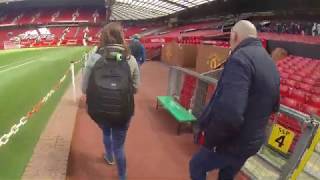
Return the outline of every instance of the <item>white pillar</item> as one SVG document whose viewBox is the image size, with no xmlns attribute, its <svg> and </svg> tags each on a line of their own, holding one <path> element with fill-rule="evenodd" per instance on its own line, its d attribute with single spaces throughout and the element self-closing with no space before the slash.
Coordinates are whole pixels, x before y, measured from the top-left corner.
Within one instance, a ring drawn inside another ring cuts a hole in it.
<svg viewBox="0 0 320 180">
<path fill-rule="evenodd" d="M 76 103 L 76 93 L 75 78 L 75 69 L 74 62 L 72 61 L 70 66 L 71 74 L 72 81 L 73 93 L 73 98 Z"/>
</svg>

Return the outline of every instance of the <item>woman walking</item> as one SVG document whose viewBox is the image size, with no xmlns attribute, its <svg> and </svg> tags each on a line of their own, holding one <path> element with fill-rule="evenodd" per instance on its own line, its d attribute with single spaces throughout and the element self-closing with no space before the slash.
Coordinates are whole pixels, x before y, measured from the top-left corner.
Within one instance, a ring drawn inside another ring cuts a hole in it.
<svg viewBox="0 0 320 180">
<path fill-rule="evenodd" d="M 103 28 L 99 47 L 97 53 L 92 54 L 88 59 L 85 70 L 82 89 L 83 93 L 87 95 L 88 114 L 97 124 L 103 132 L 103 141 L 105 149 L 104 158 L 107 164 L 112 165 L 116 162 L 118 170 L 119 180 L 126 180 L 127 175 L 126 168 L 126 159 L 124 149 L 125 141 L 131 118 L 134 113 L 134 95 L 137 91 L 138 86 L 140 79 L 140 72 L 135 58 L 130 53 L 130 51 L 124 39 L 124 34 L 121 25 L 117 23 L 110 23 Z"/>
</svg>

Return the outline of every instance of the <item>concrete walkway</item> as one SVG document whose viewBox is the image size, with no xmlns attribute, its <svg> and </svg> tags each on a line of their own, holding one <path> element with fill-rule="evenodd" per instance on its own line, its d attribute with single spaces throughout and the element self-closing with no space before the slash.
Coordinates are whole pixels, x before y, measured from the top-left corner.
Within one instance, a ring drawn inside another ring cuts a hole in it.
<svg viewBox="0 0 320 180">
<path fill-rule="evenodd" d="M 33 156 L 31 158 L 28 164 L 22 177 L 22 179 L 27 180 L 63 180 L 66 178 L 66 174 L 71 141 L 77 113 L 78 107 L 78 103 L 73 100 L 72 86 L 70 85 L 66 92 L 61 99 L 55 110 L 49 120 L 47 125 L 45 129 L 42 133 L 38 142 L 34 150 Z M 80 72 L 76 78 L 77 85 L 80 85 L 81 76 Z M 78 88 L 77 97 L 78 100 L 80 96 L 80 88 Z M 66 78 L 70 78 L 70 74 L 69 76 Z"/>
</svg>

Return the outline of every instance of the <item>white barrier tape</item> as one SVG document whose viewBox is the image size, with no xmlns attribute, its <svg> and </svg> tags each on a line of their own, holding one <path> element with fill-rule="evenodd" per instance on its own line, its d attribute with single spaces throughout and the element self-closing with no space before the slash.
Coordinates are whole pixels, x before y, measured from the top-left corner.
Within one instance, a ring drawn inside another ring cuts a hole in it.
<svg viewBox="0 0 320 180">
<path fill-rule="evenodd" d="M 43 104 L 47 102 L 49 98 L 53 95 L 63 82 L 65 81 L 66 77 L 70 70 L 68 70 L 54 87 L 54 88 L 49 91 L 35 106 L 33 106 L 32 110 L 28 112 L 26 116 L 21 117 L 18 124 L 14 124 L 10 129 L 10 131 L 6 134 L 2 135 L 0 139 L 0 147 L 8 143 L 11 137 L 19 132 L 20 128 L 25 125 L 28 121 L 28 120 L 34 113 L 38 112 Z"/>
<path fill-rule="evenodd" d="M 13 134 L 14 136 L 14 131 L 13 133 L 12 129 L 11 127 L 9 134 L 8 132 L 7 137 L 9 137 L 10 138 Z M 14 124 L 14 126 L 15 126 L 15 125 Z"/>
<path fill-rule="evenodd" d="M 49 95 L 50 98 L 55 92 L 54 90 L 50 90 Z M 63 81 L 62 80 L 62 82 L 63 82 Z"/>
<path fill-rule="evenodd" d="M 7 134 L 3 135 L 0 139 L 0 147 L 5 144 L 7 144 L 7 143 L 9 140 L 9 136 Z"/>
<path fill-rule="evenodd" d="M 26 124 L 26 117 L 25 116 L 23 117 L 19 120 L 19 124 L 17 126 L 18 131 L 17 129 L 18 132 L 19 128 L 25 124 Z"/>
<path fill-rule="evenodd" d="M 61 83 L 65 80 L 66 76 L 65 74 L 60 80 L 59 82 Z"/>
<path fill-rule="evenodd" d="M 10 132 L 14 132 L 12 133 L 15 134 L 17 133 L 19 129 L 18 130 L 18 125 L 14 124 L 16 125 L 12 126 Z"/>
<path fill-rule="evenodd" d="M 43 103 L 44 103 L 49 99 L 47 97 L 43 97 L 41 101 Z"/>
<path fill-rule="evenodd" d="M 21 126 L 26 124 L 28 119 L 24 116 L 19 120 L 19 125 Z"/>
</svg>

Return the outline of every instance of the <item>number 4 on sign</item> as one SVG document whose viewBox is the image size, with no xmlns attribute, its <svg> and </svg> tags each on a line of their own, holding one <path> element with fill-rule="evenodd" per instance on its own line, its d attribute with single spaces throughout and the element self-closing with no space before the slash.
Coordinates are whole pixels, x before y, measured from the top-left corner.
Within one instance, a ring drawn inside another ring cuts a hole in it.
<svg viewBox="0 0 320 180">
<path fill-rule="evenodd" d="M 269 138 L 268 143 L 270 145 L 274 148 L 284 153 L 288 153 L 290 147 L 293 141 L 295 134 L 290 130 L 278 124 L 274 124 L 272 130 L 271 134 Z"/>
<path fill-rule="evenodd" d="M 275 139 L 275 142 L 279 143 L 278 144 L 279 149 L 280 148 L 284 145 L 284 141 L 286 136 L 283 135 Z"/>
</svg>

